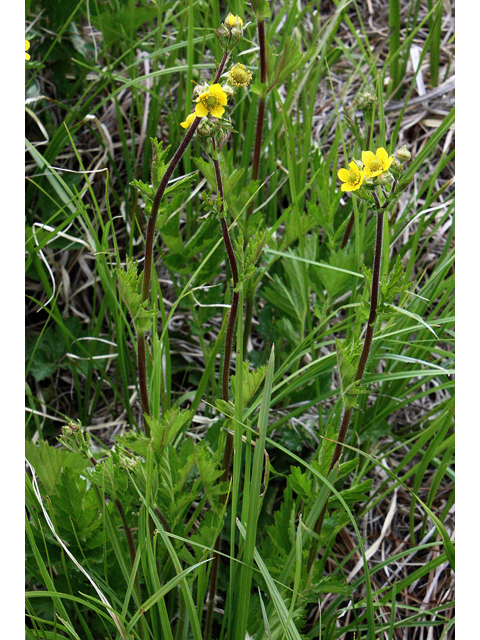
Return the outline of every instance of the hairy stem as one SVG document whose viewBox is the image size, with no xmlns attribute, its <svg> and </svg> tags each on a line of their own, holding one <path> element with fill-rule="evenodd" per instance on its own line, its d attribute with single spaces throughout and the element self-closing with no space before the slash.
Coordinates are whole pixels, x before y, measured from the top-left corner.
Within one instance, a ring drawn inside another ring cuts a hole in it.
<svg viewBox="0 0 480 640">
<path fill-rule="evenodd" d="M 229 402 L 229 374 L 234 332 L 238 308 L 239 292 L 234 290 L 238 283 L 238 268 L 225 217 L 221 217 L 221 223 L 222 233 L 232 273 L 233 285 L 232 299 L 227 326 L 222 379 L 222 396 L 224 401 Z M 204 633 L 204 640 L 210 640 L 213 619 L 213 615 L 220 558 L 221 538 L 221 532 L 215 541 L 209 584 L 209 592 Z M 233 435 L 227 431 L 226 440 L 222 465 L 223 471 L 221 482 L 228 480 L 231 459 L 233 448 Z M 223 183 L 218 159 L 213 161 L 215 170 L 217 189 L 222 201 L 221 209 L 223 213 Z M 222 501 L 225 502 L 225 496 L 222 496 Z"/>
<path fill-rule="evenodd" d="M 196 117 L 192 123 L 174 155 L 171 160 L 165 172 L 157 189 L 152 205 L 151 214 L 147 225 L 145 245 L 145 259 L 142 289 L 142 301 L 144 302 L 149 298 L 150 290 L 153 255 L 153 248 L 157 218 L 160 205 L 169 181 L 182 156 L 190 143 L 197 128 L 202 118 Z M 142 410 L 144 414 L 150 415 L 147 386 L 146 363 L 145 332 L 138 335 L 138 370 L 141 404 L 142 402 Z M 223 71 L 228 58 L 229 53 L 224 53 L 220 64 L 214 78 L 213 84 L 217 83 Z M 148 427 L 145 423 L 145 432 L 148 437 Z"/>
<path fill-rule="evenodd" d="M 383 210 L 377 213 L 377 220 L 375 250 L 372 280 L 372 287 L 370 303 L 370 309 L 363 347 L 359 360 L 355 377 L 355 381 L 361 381 L 363 376 L 370 351 L 373 339 L 377 310 L 380 278 L 383 232 L 384 214 Z M 337 443 L 334 452 L 328 472 L 329 474 L 340 459 L 350 420 L 354 409 L 350 407 L 344 411 L 337 439 Z M 328 499 L 328 497 L 314 528 L 315 533 L 320 536 L 326 511 Z M 307 563 L 307 570 L 309 573 L 318 549 L 318 542 L 315 542 L 311 547 Z"/>
<path fill-rule="evenodd" d="M 260 160 L 266 104 L 266 95 L 259 97 L 252 165 L 252 181 L 257 181 L 259 174 Z M 243 358 L 247 356 L 248 343 L 251 330 L 253 315 L 253 305 L 255 290 L 253 287 L 249 287 L 247 291 L 245 306 L 245 318 L 244 333 L 245 337 L 243 353 Z M 260 61 L 260 82 L 265 85 L 267 78 L 267 63 L 265 37 L 265 25 L 264 21 L 259 21 L 257 27 L 259 45 Z M 245 247 L 248 241 L 248 222 L 253 212 L 255 201 L 253 198 L 246 212 L 245 223 Z"/>
<path fill-rule="evenodd" d="M 347 227 L 345 231 L 341 246 L 341 249 L 344 249 L 347 245 L 354 223 L 355 217 L 355 213 L 356 212 L 352 211 Z"/>
</svg>

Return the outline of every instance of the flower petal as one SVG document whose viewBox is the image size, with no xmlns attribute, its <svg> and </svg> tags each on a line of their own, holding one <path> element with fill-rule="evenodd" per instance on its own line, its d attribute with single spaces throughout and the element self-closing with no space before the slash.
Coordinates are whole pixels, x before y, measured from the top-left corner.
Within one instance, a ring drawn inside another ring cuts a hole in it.
<svg viewBox="0 0 480 640">
<path fill-rule="evenodd" d="M 217 105 L 214 109 L 210 110 L 212 111 L 210 112 L 213 117 L 220 118 L 224 112 L 226 110 L 222 107 L 224 106 Z"/>
<path fill-rule="evenodd" d="M 388 154 L 384 148 L 382 147 L 378 149 L 377 150 L 376 155 L 377 159 L 383 163 L 387 160 L 388 156 Z"/>
<path fill-rule="evenodd" d="M 343 168 L 339 170 L 337 174 L 338 178 L 343 182 L 348 182 L 349 178 L 349 172 L 347 169 Z"/>
<path fill-rule="evenodd" d="M 370 151 L 362 151 L 362 160 L 364 164 L 365 165 L 369 165 L 372 161 L 376 160 L 376 156 Z"/>
<path fill-rule="evenodd" d="M 200 102 L 196 105 L 195 110 L 195 112 L 196 116 L 200 117 L 204 117 L 208 115 L 208 109 Z"/>
<path fill-rule="evenodd" d="M 384 171 L 387 171 L 390 167 L 393 161 L 393 156 L 391 156 L 387 158 L 384 164 Z"/>
<path fill-rule="evenodd" d="M 353 161 L 351 162 L 350 162 L 348 166 L 349 166 L 350 170 L 356 174 L 359 174 L 359 170 L 355 162 Z"/>
</svg>

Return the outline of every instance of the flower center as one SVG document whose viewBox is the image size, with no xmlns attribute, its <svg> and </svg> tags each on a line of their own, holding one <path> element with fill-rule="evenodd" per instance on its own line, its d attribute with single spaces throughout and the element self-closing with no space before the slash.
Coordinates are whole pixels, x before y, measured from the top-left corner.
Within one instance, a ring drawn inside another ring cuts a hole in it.
<svg viewBox="0 0 480 640">
<path fill-rule="evenodd" d="M 204 106 L 210 111 L 214 109 L 218 104 L 218 100 L 216 96 L 212 94 L 207 94 L 209 95 L 204 96 L 201 100 Z"/>
<path fill-rule="evenodd" d="M 348 178 L 348 182 L 353 185 L 357 184 L 358 180 L 359 182 L 360 175 L 355 172 L 351 171 Z"/>
<path fill-rule="evenodd" d="M 371 163 L 370 167 L 371 171 L 377 171 L 382 169 L 383 168 L 383 164 L 381 161 L 377 160 L 373 160 Z"/>
</svg>

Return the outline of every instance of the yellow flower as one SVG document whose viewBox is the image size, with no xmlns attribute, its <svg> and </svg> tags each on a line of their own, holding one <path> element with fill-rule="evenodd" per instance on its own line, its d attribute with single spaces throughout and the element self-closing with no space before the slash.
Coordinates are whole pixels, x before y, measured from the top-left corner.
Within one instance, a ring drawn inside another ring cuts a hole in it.
<svg viewBox="0 0 480 640">
<path fill-rule="evenodd" d="M 239 16 L 235 16 L 231 13 L 229 13 L 225 19 L 224 23 L 225 25 L 228 29 L 232 29 L 234 27 L 238 26 L 242 27 L 243 26 L 243 22 L 241 18 Z"/>
<path fill-rule="evenodd" d="M 365 166 L 365 177 L 370 178 L 375 177 L 380 175 L 388 170 L 393 161 L 393 156 L 389 156 L 384 148 L 378 148 L 375 156 L 374 152 L 368 151 L 362 152 L 362 160 Z"/>
<path fill-rule="evenodd" d="M 25 39 L 25 60 L 30 60 L 30 55 L 26 52 L 28 51 L 30 47 L 30 43 L 29 41 Z"/>
<path fill-rule="evenodd" d="M 343 168 L 338 171 L 338 178 L 342 181 L 341 190 L 344 191 L 355 191 L 361 186 L 365 176 L 364 172 L 359 169 L 353 161 L 348 164 L 350 170 Z"/>
<path fill-rule="evenodd" d="M 196 113 L 191 113 L 186 117 L 185 121 L 180 123 L 180 127 L 181 126 L 186 129 L 188 129 L 196 118 Z"/>
<path fill-rule="evenodd" d="M 228 81 L 229 84 L 235 87 L 243 86 L 247 86 L 250 82 L 252 78 L 252 73 L 248 70 L 247 70 L 243 64 L 237 63 L 232 68 L 229 72 Z"/>
<path fill-rule="evenodd" d="M 195 110 L 195 114 L 199 117 L 203 117 L 209 114 L 217 118 L 221 117 L 225 110 L 223 107 L 227 104 L 227 97 L 220 84 L 215 84 L 208 88 L 208 91 L 199 96 L 196 101 L 197 103 Z"/>
</svg>

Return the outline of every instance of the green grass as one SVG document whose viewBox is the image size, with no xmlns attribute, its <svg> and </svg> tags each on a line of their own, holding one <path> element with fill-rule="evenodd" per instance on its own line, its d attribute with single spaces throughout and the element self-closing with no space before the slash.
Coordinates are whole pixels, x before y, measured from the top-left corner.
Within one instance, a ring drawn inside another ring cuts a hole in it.
<svg viewBox="0 0 480 640">
<path fill-rule="evenodd" d="M 194 1 L 84 3 L 43 1 L 27 4 L 27 37 L 31 42 L 25 95 L 39 98 L 27 110 L 26 267 L 26 456 L 34 472 L 26 475 L 26 638 L 162 638 L 203 640 L 215 540 L 223 534 L 211 640 L 322 638 L 392 639 L 432 629 L 433 639 L 454 637 L 453 601 L 446 594 L 453 582 L 454 426 L 454 231 L 453 146 L 447 142 L 455 113 L 448 104 L 434 128 L 410 125 L 417 77 L 405 66 L 410 46 L 420 42 L 430 66 L 429 88 L 448 79 L 449 63 L 441 56 L 442 3 L 394 3 L 374 20 L 389 34 L 380 47 L 361 3 L 273 3 L 265 21 L 269 74 L 259 179 L 250 181 L 259 94 L 257 21 L 249 3 Z M 254 206 L 249 228 L 264 229 L 265 243 L 247 291 L 240 291 L 240 310 L 254 291 L 251 343 L 238 316 L 229 405 L 221 402 L 221 376 L 231 285 L 218 219 L 209 217 L 200 193 L 217 194 L 214 168 L 194 139 L 173 177 L 195 173 L 184 196 L 175 198 L 154 246 L 154 276 L 150 297 L 156 329 L 147 339 L 151 440 L 145 439 L 137 376 L 136 333 L 118 286 L 117 270 L 132 258 L 142 271 L 147 214 L 132 180 L 150 181 L 151 136 L 162 140 L 169 160 L 186 133 L 179 124 L 191 110 L 192 83 L 211 79 L 223 52 L 213 33 L 230 10 L 250 23 L 232 57 L 254 72 L 254 87 L 240 90 L 229 108 L 234 129 L 220 157 L 230 235 L 241 245 L 250 201 Z M 385 218 L 381 272 L 385 281 L 400 257 L 406 285 L 377 324 L 358 403 L 353 413 L 340 467 L 328 470 L 343 411 L 336 339 L 352 345 L 364 335 L 370 293 L 362 266 L 373 267 L 376 217 L 365 202 L 340 192 L 337 170 L 362 153 L 371 134 L 373 152 L 382 145 L 390 154 L 405 143 L 413 155 L 404 175 L 411 181 Z M 372 120 L 365 121 L 354 100 L 370 85 L 378 96 Z M 228 433 L 233 434 L 234 452 L 229 482 L 221 482 L 223 454 Z M 439 578 L 437 600 L 426 600 L 431 576 Z M 309 551 L 316 544 L 320 551 L 309 573 L 306 568 Z M 56 445 L 63 425 L 82 425 Z M 328 511 L 319 537 L 314 526 L 325 504 Z M 340 248 L 353 213 L 353 225 L 346 248 Z M 248 370 L 239 366 L 246 343 Z"/>
</svg>

